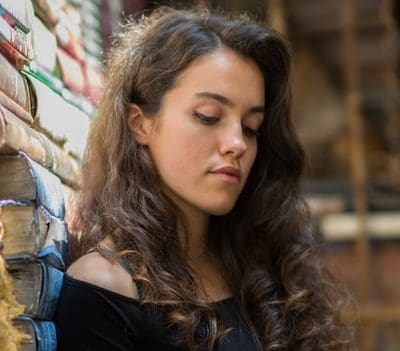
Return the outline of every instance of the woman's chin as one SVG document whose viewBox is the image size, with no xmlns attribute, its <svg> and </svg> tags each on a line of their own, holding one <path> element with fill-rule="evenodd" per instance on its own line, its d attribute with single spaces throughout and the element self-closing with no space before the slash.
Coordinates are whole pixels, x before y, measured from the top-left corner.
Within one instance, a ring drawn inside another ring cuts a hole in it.
<svg viewBox="0 0 400 351">
<path fill-rule="evenodd" d="M 234 203 L 231 203 L 227 204 L 220 204 L 213 206 L 208 207 L 206 210 L 207 213 L 214 216 L 220 216 L 228 214 L 233 208 L 234 207 Z"/>
</svg>

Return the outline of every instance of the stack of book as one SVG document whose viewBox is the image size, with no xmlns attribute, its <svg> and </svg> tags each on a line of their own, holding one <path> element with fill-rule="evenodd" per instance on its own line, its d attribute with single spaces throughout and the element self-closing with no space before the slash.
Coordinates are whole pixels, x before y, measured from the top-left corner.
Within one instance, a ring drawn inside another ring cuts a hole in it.
<svg viewBox="0 0 400 351">
<path fill-rule="evenodd" d="M 23 314 L 18 318 L 16 323 L 30 338 L 25 341 L 25 350 L 56 350 L 56 342 L 55 327 L 51 321 L 55 309 L 68 256 L 68 232 L 65 220 L 65 199 L 67 195 L 63 191 L 63 187 L 59 178 L 49 170 L 34 161 L 26 154 L 22 152 L 0 155 L 0 219 L 2 227 L 2 254 L 6 261 L 9 274 L 13 279 L 13 285 L 17 301 L 24 306 Z"/>
<path fill-rule="evenodd" d="M 100 1 L 34 0 L 0 0 L 0 254 L 0 259 L 5 260 L 8 272 L 12 279 L 16 300 L 25 307 L 14 324 L 28 336 L 22 346 L 23 351 L 33 350 L 48 351 L 56 350 L 56 340 L 55 327 L 52 320 L 62 282 L 63 273 L 68 263 L 68 233 L 67 219 L 71 212 L 74 193 L 80 186 L 80 161 L 83 155 L 91 118 L 95 115 L 97 102 L 101 99 L 102 73 L 101 63 L 93 64 L 100 56 L 101 41 L 98 37 L 93 48 L 89 49 L 89 39 L 83 40 L 82 27 L 82 13 L 100 8 Z"/>
</svg>

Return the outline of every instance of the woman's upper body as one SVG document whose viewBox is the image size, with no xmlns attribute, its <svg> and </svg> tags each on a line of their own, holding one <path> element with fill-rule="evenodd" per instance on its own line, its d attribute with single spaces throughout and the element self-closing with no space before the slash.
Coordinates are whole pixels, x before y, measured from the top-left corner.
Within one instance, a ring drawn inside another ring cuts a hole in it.
<svg viewBox="0 0 400 351">
<path fill-rule="evenodd" d="M 82 257 L 71 266 L 64 277 L 60 301 L 55 317 L 58 339 L 59 350 L 95 351 L 176 350 L 187 350 L 186 347 L 174 345 L 171 336 L 174 330 L 173 326 L 168 326 L 162 306 L 155 304 L 142 304 L 136 284 L 132 280 L 124 262 L 111 263 L 98 253 L 92 253 Z M 235 302 L 233 296 L 228 296 L 210 303 L 220 313 L 221 321 L 226 327 L 231 329 L 227 336 L 219 343 L 214 346 L 213 350 L 225 351 L 250 351 L 257 350 L 256 345 L 248 329 L 243 323 L 235 306 Z M 208 331 L 207 323 L 203 321 L 197 328 L 197 338 L 202 339 Z"/>
<path fill-rule="evenodd" d="M 90 133 L 83 170 L 83 186 L 77 208 L 77 228 L 80 232 L 78 256 L 83 256 L 71 265 L 65 278 L 56 317 L 60 349 L 87 350 L 111 347 L 148 349 L 140 343 L 148 342 L 152 335 L 158 344 L 167 334 L 180 348 L 193 350 L 240 349 L 258 350 L 345 350 L 348 343 L 347 330 L 340 318 L 339 292 L 318 256 L 317 244 L 310 229 L 309 213 L 300 189 L 305 156 L 290 120 L 290 55 L 287 45 L 279 34 L 245 18 L 231 18 L 205 13 L 169 10 L 158 12 L 129 24 L 116 41 L 108 59 L 106 90 Z M 93 249 L 98 250 L 107 238 L 114 255 L 84 254 Z M 127 273 L 114 260 L 122 257 L 132 273 Z M 200 332 L 205 325 L 207 333 Z"/>
</svg>

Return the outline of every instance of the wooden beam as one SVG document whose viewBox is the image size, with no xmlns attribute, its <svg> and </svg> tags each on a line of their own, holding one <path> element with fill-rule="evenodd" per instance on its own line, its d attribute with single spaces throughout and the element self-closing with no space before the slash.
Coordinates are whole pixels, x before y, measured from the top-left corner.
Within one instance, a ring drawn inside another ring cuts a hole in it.
<svg viewBox="0 0 400 351">
<path fill-rule="evenodd" d="M 364 135 L 363 120 L 361 113 L 360 71 L 359 60 L 356 55 L 357 36 L 356 25 L 356 5 L 354 0 L 342 0 L 342 44 L 343 70 L 344 84 L 346 93 L 345 98 L 346 117 L 348 121 L 349 130 L 351 137 L 351 176 L 354 189 L 354 195 L 353 200 L 357 215 L 358 226 L 356 248 L 360 266 L 362 267 L 362 273 L 360 277 L 360 303 L 365 303 L 369 300 L 371 279 L 370 272 L 370 254 L 368 244 L 366 215 L 367 209 L 366 189 L 367 183 L 366 161 L 365 150 L 363 139 Z"/>
<path fill-rule="evenodd" d="M 271 27 L 272 28 L 285 35 L 287 34 L 287 23 L 285 10 L 284 5 L 282 0 L 266 0 L 267 2 L 266 7 L 268 11 L 267 16 L 267 21 Z"/>
<path fill-rule="evenodd" d="M 398 65 L 398 58 L 399 50 L 397 49 L 399 40 L 397 25 L 393 16 L 394 10 L 394 0 L 382 0 L 380 4 L 379 15 L 385 30 L 382 40 L 382 51 L 391 58 L 390 63 L 382 67 L 384 83 L 386 87 L 386 98 L 384 102 L 384 109 L 387 121 L 385 128 L 385 132 L 390 148 L 390 157 L 387 163 L 389 180 L 395 185 L 400 186 L 400 116 L 399 112 L 400 90 L 400 86 L 397 73 Z"/>
</svg>

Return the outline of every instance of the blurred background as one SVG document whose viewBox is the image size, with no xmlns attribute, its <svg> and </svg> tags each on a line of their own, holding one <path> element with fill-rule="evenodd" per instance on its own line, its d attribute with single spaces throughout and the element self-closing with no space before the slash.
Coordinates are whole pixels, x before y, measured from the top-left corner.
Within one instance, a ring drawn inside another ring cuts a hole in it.
<svg viewBox="0 0 400 351">
<path fill-rule="evenodd" d="M 36 162 L 58 178 L 67 213 L 53 214 L 62 223 L 72 223 L 69 205 L 75 191 L 79 189 L 79 169 L 90 121 L 96 114 L 96 107 L 101 98 L 104 66 L 103 60 L 110 44 L 110 36 L 129 15 L 152 10 L 162 5 L 181 6 L 201 5 L 212 10 L 240 13 L 245 12 L 284 34 L 292 45 L 294 62 L 292 115 L 308 155 L 308 165 L 304 185 L 304 190 L 312 210 L 314 228 L 322 243 L 322 255 L 334 273 L 354 297 L 358 305 L 357 344 L 361 351 L 400 351 L 400 115 L 399 60 L 400 0 L 233 0 L 165 1 L 127 0 L 28 0 L 22 1 L 0 0 L 0 164 L 7 164 L 11 150 L 21 162 Z M 21 272 L 29 267 L 27 261 L 18 261 L 19 268 L 12 268 L 12 259 L 21 259 L 26 240 L 16 243 L 15 238 L 24 233 L 32 234 L 32 213 L 23 215 L 30 227 L 25 230 L 15 212 L 25 205 L 14 201 L 26 186 L 24 178 L 17 184 L 16 176 L 21 170 L 10 171 L 4 166 L 0 171 L 0 259 L 5 258 L 14 279 L 17 301 L 26 307 L 14 313 L 33 316 L 30 326 L 52 316 L 36 314 L 29 308 L 36 293 L 44 290 L 39 279 L 30 285 L 23 283 Z M 28 252 L 37 261 L 52 265 L 36 244 Z M 30 204 L 35 212 L 43 199 L 32 197 Z M 40 344 L 37 334 L 24 347 Z M 51 223 L 47 222 L 47 229 L 39 228 L 44 238 Z M 57 269 L 64 270 L 63 262 L 59 262 Z M 52 189 L 45 181 L 40 187 Z M 14 193 L 6 192 L 14 186 Z"/>
</svg>

